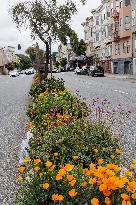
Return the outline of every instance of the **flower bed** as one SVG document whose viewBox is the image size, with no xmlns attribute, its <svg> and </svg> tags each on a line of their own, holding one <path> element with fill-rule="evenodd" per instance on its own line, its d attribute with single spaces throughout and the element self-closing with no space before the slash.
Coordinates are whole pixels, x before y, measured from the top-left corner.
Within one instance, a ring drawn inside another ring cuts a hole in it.
<svg viewBox="0 0 136 205">
<path fill-rule="evenodd" d="M 33 98 L 33 102 L 29 106 L 27 114 L 30 120 L 29 128 L 30 128 L 34 136 L 30 139 L 28 151 L 29 155 L 24 158 L 22 163 L 18 170 L 20 174 L 17 179 L 17 183 L 19 184 L 19 191 L 16 202 L 17 205 L 35 205 L 58 204 L 85 205 L 90 204 L 95 205 L 99 204 L 130 205 L 134 205 L 136 201 L 136 188 L 135 173 L 136 163 L 134 160 L 132 163 L 129 170 L 122 171 L 120 167 L 120 153 L 118 142 L 114 137 L 110 129 L 101 118 L 100 112 L 96 115 L 97 119 L 88 124 L 87 117 L 94 111 L 86 106 L 85 102 L 77 97 L 72 95 L 69 91 L 65 89 L 63 80 L 49 79 L 40 83 L 36 76 L 30 92 Z"/>
</svg>

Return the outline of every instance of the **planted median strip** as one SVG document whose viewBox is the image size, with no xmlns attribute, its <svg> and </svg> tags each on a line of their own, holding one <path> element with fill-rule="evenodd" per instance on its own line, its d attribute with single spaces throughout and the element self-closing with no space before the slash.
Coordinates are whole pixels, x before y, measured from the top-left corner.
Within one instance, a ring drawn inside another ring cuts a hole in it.
<svg viewBox="0 0 136 205">
<path fill-rule="evenodd" d="M 32 133 L 32 137 L 30 138 L 27 153 L 18 169 L 19 173 L 17 180 L 19 186 L 19 190 L 16 202 L 17 205 L 24 205 L 67 204 L 85 204 L 90 204 L 95 205 L 99 204 L 134 205 L 136 201 L 136 186 L 135 175 L 136 161 L 133 161 L 128 170 L 121 170 L 120 154 L 121 154 L 118 143 L 109 127 L 116 119 L 114 116 L 115 110 L 112 110 L 112 113 L 105 109 L 109 103 L 106 99 L 102 102 L 103 108 L 95 107 L 98 99 L 94 100 L 93 104 L 88 107 L 84 101 L 73 95 L 65 88 L 63 80 L 55 79 L 55 78 L 39 81 L 36 75 L 35 77 L 35 81 L 30 91 L 33 100 L 28 109 L 27 114 L 30 120 L 29 127 Z M 128 112 L 124 114 L 126 118 L 130 117 Z"/>
</svg>

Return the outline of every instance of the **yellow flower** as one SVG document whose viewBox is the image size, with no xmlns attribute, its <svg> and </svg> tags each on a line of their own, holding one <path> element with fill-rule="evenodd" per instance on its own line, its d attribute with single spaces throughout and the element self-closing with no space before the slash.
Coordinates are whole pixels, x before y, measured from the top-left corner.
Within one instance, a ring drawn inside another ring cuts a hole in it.
<svg viewBox="0 0 136 205">
<path fill-rule="evenodd" d="M 93 198 L 91 201 L 91 204 L 94 205 L 98 205 L 99 204 L 99 200 L 97 198 Z"/>
<path fill-rule="evenodd" d="M 34 172 L 38 172 L 40 169 L 41 168 L 37 166 L 35 167 L 34 168 Z"/>
<path fill-rule="evenodd" d="M 99 159 L 98 162 L 99 165 L 102 165 L 103 163 L 103 159 Z"/>
<path fill-rule="evenodd" d="M 55 194 L 52 195 L 52 200 L 55 201 L 63 201 L 64 199 L 65 198 L 61 195 Z"/>
<path fill-rule="evenodd" d="M 42 188 L 47 190 L 49 188 L 49 184 L 48 183 L 44 183 L 43 185 L 42 183 Z"/>
<path fill-rule="evenodd" d="M 94 149 L 94 152 L 98 153 L 98 149 Z"/>
<path fill-rule="evenodd" d="M 90 178 L 89 181 L 89 183 L 93 185 L 94 184 L 96 184 L 96 179 L 94 178 Z"/>
<path fill-rule="evenodd" d="M 43 97 L 45 93 L 42 93 L 38 96 Z"/>
<path fill-rule="evenodd" d="M 32 121 L 31 123 L 30 121 L 28 126 L 30 130 L 31 128 L 32 130 L 33 126 Z"/>
<path fill-rule="evenodd" d="M 49 170 L 49 171 L 53 171 L 55 167 L 55 165 L 54 165 L 50 167 Z"/>
<path fill-rule="evenodd" d="M 136 199 L 136 193 L 134 193 L 134 195 L 133 193 L 131 197 L 134 199 Z"/>
<path fill-rule="evenodd" d="M 118 149 L 116 149 L 115 153 L 117 154 L 121 154 L 121 151 Z"/>
<path fill-rule="evenodd" d="M 68 175 L 67 178 L 68 181 L 72 181 L 73 177 L 73 175 Z"/>
<path fill-rule="evenodd" d="M 37 164 L 41 162 L 41 160 L 39 159 L 34 159 L 34 163 Z"/>
<path fill-rule="evenodd" d="M 58 174 L 56 176 L 56 180 L 58 181 L 62 179 L 62 176 Z"/>
<path fill-rule="evenodd" d="M 124 193 L 122 195 L 121 193 L 121 198 L 124 200 L 129 200 L 129 195 L 128 195 Z"/>
<path fill-rule="evenodd" d="M 74 189 L 73 189 L 68 192 L 68 193 L 71 198 L 75 197 L 77 194 L 76 190 Z"/>
<path fill-rule="evenodd" d="M 22 176 L 18 176 L 18 179 L 17 177 L 16 182 L 22 182 L 23 181 L 23 177 Z"/>
<path fill-rule="evenodd" d="M 22 173 L 25 171 L 26 167 L 21 166 L 21 167 L 18 168 L 18 171 Z"/>
<path fill-rule="evenodd" d="M 29 156 L 28 156 L 24 158 L 23 161 L 25 163 L 32 161 L 31 160 Z"/>
<path fill-rule="evenodd" d="M 74 169 L 74 165 L 68 164 L 66 164 L 65 169 L 67 171 L 72 171 Z"/>
<path fill-rule="evenodd" d="M 135 168 L 135 167 L 132 163 L 130 166 L 130 170 L 134 170 Z"/>
<path fill-rule="evenodd" d="M 135 165 L 136 164 L 136 160 L 133 160 L 132 163 L 133 164 Z"/>
<path fill-rule="evenodd" d="M 87 186 L 87 182 L 85 181 L 84 180 L 81 184 L 82 187 L 86 187 Z"/>
<path fill-rule="evenodd" d="M 79 157 L 77 156 L 72 156 L 72 159 L 76 161 L 76 159 L 77 161 Z"/>
<path fill-rule="evenodd" d="M 43 175 L 43 173 L 40 173 L 39 176 L 42 177 Z"/>
<path fill-rule="evenodd" d="M 131 172 L 130 171 L 126 171 L 125 174 L 128 178 L 131 174 Z"/>
<path fill-rule="evenodd" d="M 68 183 L 72 186 L 74 186 L 76 182 L 76 180 L 72 180 L 72 181 Z"/>
<path fill-rule="evenodd" d="M 115 157 L 115 155 L 111 155 L 111 158 L 114 159 Z"/>
<path fill-rule="evenodd" d="M 54 155 L 56 158 L 58 156 L 58 152 L 55 152 Z"/>
<path fill-rule="evenodd" d="M 48 166 L 48 168 L 52 166 L 53 163 L 49 161 L 48 160 L 45 164 L 47 168 Z"/>
<path fill-rule="evenodd" d="M 108 197 L 106 197 L 105 200 L 106 205 L 110 205 L 111 203 L 111 199 Z"/>
</svg>

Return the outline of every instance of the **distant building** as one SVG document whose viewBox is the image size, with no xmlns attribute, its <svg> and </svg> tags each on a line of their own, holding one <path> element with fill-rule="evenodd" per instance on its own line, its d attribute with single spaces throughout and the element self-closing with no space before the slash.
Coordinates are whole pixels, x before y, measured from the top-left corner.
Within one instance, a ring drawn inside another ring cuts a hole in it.
<svg viewBox="0 0 136 205">
<path fill-rule="evenodd" d="M 132 23 L 131 21 L 132 25 L 132 50 L 133 64 L 133 74 L 136 74 L 136 4 L 135 0 L 133 0 L 131 1 L 132 15 Z"/>
<path fill-rule="evenodd" d="M 111 7 L 111 11 L 113 27 L 112 33 L 113 47 L 113 53 L 112 57 L 113 67 L 113 73 L 126 74 L 133 74 L 133 69 L 132 50 L 132 40 L 131 21 L 131 16 L 132 12 L 131 8 L 131 4 L 130 0 L 110 0 Z"/>
</svg>

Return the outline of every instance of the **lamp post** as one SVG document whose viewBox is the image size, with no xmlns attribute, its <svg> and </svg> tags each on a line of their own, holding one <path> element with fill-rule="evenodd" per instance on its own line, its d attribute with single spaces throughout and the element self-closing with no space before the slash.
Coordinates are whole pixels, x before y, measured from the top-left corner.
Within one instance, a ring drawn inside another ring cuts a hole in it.
<svg viewBox="0 0 136 205">
<path fill-rule="evenodd" d="M 52 79 L 52 59 L 51 48 L 52 50 L 51 46 L 52 40 L 50 35 L 49 37 L 49 51 L 50 61 L 50 65 L 51 77 Z"/>
</svg>

